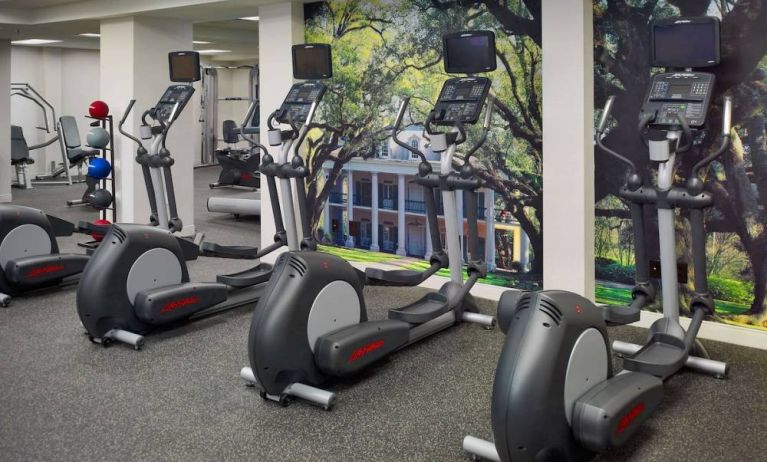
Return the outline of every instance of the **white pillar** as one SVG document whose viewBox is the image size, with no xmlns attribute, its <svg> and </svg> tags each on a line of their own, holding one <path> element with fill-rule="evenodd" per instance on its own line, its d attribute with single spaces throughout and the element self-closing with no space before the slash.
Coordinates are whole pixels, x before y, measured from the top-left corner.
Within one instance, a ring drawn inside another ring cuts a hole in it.
<svg viewBox="0 0 767 462">
<path fill-rule="evenodd" d="M 279 107 L 293 84 L 291 50 L 293 44 L 303 43 L 304 37 L 303 5 L 291 2 L 283 2 L 258 7 L 258 14 L 260 18 L 258 31 L 259 39 L 259 65 L 262 70 L 259 79 L 261 133 L 266 134 L 268 131 L 267 122 L 269 114 Z M 261 247 L 271 244 L 275 229 L 268 188 L 261 188 Z M 285 250 L 284 248 L 264 256 L 261 260 L 265 262 L 274 263 L 278 255 Z M 273 147 L 270 152 L 274 157 L 278 153 Z M 266 178 L 262 175 L 261 184 L 266 186 Z"/>
<path fill-rule="evenodd" d="M 353 173 L 350 167 L 347 171 L 346 179 L 347 185 L 347 224 L 346 222 L 347 230 L 347 238 L 345 244 L 346 247 L 353 248 L 355 244 L 354 238 L 351 234 L 351 224 L 354 220 L 353 207 L 354 207 L 353 202 L 354 188 Z"/>
<path fill-rule="evenodd" d="M 323 225 L 325 236 L 330 236 L 331 232 L 332 224 L 330 214 L 330 197 L 328 196 L 325 201 L 323 211 L 323 219 L 324 223 Z M 328 169 L 323 169 L 325 180 L 327 182 L 329 177 L 329 173 Z"/>
<path fill-rule="evenodd" d="M 371 174 L 371 241 L 370 251 L 380 251 L 379 243 L 379 233 L 378 229 L 379 225 L 379 214 L 378 173 L 373 171 Z"/>
<path fill-rule="evenodd" d="M 0 88 L 6 89 L 0 92 L 0 166 L 0 203 L 5 202 L 10 202 L 12 198 L 11 189 L 11 180 L 14 170 L 11 166 L 10 115 L 10 96 L 9 91 L 11 80 L 11 50 L 10 41 L 6 40 L 0 40 Z"/>
<path fill-rule="evenodd" d="M 526 272 L 528 270 L 529 260 L 529 238 L 527 234 L 522 230 L 520 230 L 520 240 L 521 238 L 520 246 L 520 250 L 519 261 L 523 272 Z"/>
<path fill-rule="evenodd" d="M 464 239 L 464 196 L 462 191 L 456 191 L 455 194 L 456 210 L 457 216 L 458 232 L 460 247 L 460 254 L 463 260 L 465 260 L 464 257 L 465 244 Z M 462 263 L 466 263 L 466 261 L 462 261 Z"/>
<path fill-rule="evenodd" d="M 396 253 L 398 255 L 404 256 L 407 254 L 406 247 L 406 236 L 405 207 L 405 203 L 406 183 L 404 174 L 398 174 L 398 202 L 397 206 L 398 222 L 398 241 Z"/>
<path fill-rule="evenodd" d="M 495 255 L 496 248 L 495 245 L 495 231 L 494 227 L 495 223 L 494 216 L 494 190 L 488 188 L 484 190 L 485 200 L 485 223 L 486 227 L 485 246 L 485 258 L 488 271 L 492 272 L 496 270 Z"/>
<path fill-rule="evenodd" d="M 594 300 L 594 179 L 593 136 L 593 25 L 591 0 L 567 2 L 542 2 L 543 98 L 543 137 L 544 141 L 543 166 L 543 214 L 545 223 L 543 264 L 545 289 L 569 290 Z"/>
<path fill-rule="evenodd" d="M 115 121 L 115 128 L 130 100 L 135 98 L 136 102 L 125 129 L 138 135 L 141 115 L 147 109 L 154 106 L 169 85 L 168 52 L 192 49 L 192 22 L 170 18 L 122 17 L 102 20 L 101 25 L 100 54 L 100 98 L 108 102 Z M 167 139 L 167 147 L 175 161 L 172 169 L 179 216 L 184 224 L 182 235 L 194 234 L 194 195 L 193 168 L 194 136 L 197 126 L 191 110 L 185 110 L 175 122 Z M 118 220 L 122 222 L 149 223 L 150 206 L 141 170 L 134 160 L 137 146 L 126 137 L 115 135 L 115 158 L 117 177 L 117 188 Z"/>
</svg>

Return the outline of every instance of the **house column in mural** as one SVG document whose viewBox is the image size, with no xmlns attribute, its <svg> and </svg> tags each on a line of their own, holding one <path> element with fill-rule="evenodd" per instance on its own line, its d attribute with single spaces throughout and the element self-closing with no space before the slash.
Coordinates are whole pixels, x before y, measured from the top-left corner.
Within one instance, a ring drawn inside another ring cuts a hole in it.
<svg viewBox="0 0 767 462">
<path fill-rule="evenodd" d="M 346 232 L 347 236 L 345 244 L 346 247 L 353 248 L 355 244 L 354 236 L 352 235 L 351 228 L 354 217 L 353 210 L 353 197 L 354 191 L 353 174 L 351 168 L 348 168 L 346 176 L 347 188 L 347 213 Z"/>
<path fill-rule="evenodd" d="M 372 251 L 380 251 L 379 240 L 379 198 L 378 172 L 371 172 L 371 236 L 372 234 L 370 249 Z"/>
<path fill-rule="evenodd" d="M 398 202 L 397 207 L 398 225 L 397 229 L 398 231 L 398 238 L 396 254 L 404 257 L 407 254 L 406 249 L 406 238 L 405 234 L 406 230 L 405 215 L 405 211 L 406 183 L 404 174 L 398 174 Z"/>
<path fill-rule="evenodd" d="M 485 198 L 484 204 L 485 206 L 485 244 L 485 259 L 488 271 L 492 272 L 496 270 L 495 255 L 495 221 L 494 198 L 494 190 L 489 188 L 484 190 Z"/>
</svg>

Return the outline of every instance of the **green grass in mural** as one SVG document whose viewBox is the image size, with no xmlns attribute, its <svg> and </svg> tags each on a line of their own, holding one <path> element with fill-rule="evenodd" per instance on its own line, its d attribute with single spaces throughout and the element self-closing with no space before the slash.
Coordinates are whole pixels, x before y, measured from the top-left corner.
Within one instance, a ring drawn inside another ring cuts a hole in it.
<svg viewBox="0 0 767 462">
<path fill-rule="evenodd" d="M 425 270 L 429 265 L 427 261 L 419 260 L 387 253 L 333 246 L 321 245 L 319 250 L 342 258 L 350 262 L 373 263 L 379 263 L 390 264 L 400 266 L 405 269 L 420 270 Z M 512 277 L 505 277 L 498 274 L 490 273 L 484 278 L 480 279 L 481 283 L 503 287 L 517 287 L 520 281 L 518 281 Z M 439 276 L 450 278 L 449 269 L 443 269 L 435 273 Z M 468 278 L 465 273 L 464 279 Z"/>
<path fill-rule="evenodd" d="M 597 285 L 596 292 L 596 302 L 613 305 L 618 304 L 625 304 L 631 302 L 631 289 L 627 288 L 619 288 L 609 287 L 601 285 Z M 716 309 L 717 313 L 732 315 L 742 314 L 748 311 L 749 307 L 746 305 L 720 300 L 715 300 Z"/>
</svg>

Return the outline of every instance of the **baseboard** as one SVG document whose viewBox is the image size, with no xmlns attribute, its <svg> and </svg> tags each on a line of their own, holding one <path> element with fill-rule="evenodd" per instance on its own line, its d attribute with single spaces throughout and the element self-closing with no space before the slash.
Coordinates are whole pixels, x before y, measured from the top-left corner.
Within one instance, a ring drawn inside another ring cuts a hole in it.
<svg viewBox="0 0 767 462">
<path fill-rule="evenodd" d="M 12 195 L 10 194 L 3 194 L 1 195 L 0 196 L 0 203 L 7 203 L 12 202 Z"/>
<path fill-rule="evenodd" d="M 767 331 L 709 321 L 704 321 L 699 333 L 698 337 L 702 339 L 717 341 L 748 347 L 767 350 Z M 491 300 L 498 301 L 503 292 L 514 289 L 478 283 L 471 291 L 474 296 Z M 640 321 L 631 325 L 648 329 L 654 321 L 663 316 L 661 313 L 642 311 Z M 420 287 L 432 289 L 438 289 L 449 279 L 439 276 L 434 276 L 421 283 Z M 686 329 L 690 322 L 690 318 L 682 317 L 680 322 Z M 361 264 L 354 264 L 361 269 L 365 267 Z"/>
</svg>

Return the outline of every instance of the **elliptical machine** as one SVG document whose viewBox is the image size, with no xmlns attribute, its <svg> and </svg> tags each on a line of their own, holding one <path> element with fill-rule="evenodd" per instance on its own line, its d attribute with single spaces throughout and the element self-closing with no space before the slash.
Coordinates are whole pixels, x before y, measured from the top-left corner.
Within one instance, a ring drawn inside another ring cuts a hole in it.
<svg viewBox="0 0 767 462">
<path fill-rule="evenodd" d="M 429 115 L 426 127 L 434 151 L 441 153 L 440 173 L 435 173 L 423 153 L 398 139 L 398 135 L 408 100 L 401 105 L 393 132 L 394 141 L 421 159 L 416 180 L 425 190 L 425 207 L 434 248 L 429 268 L 422 272 L 407 270 L 383 271 L 369 268 L 363 275 L 341 257 L 312 251 L 288 252 L 279 257 L 267 292 L 254 311 L 248 342 L 250 366 L 241 369 L 241 375 L 249 385 L 258 386 L 262 398 L 286 405 L 294 398 L 300 398 L 329 410 L 336 401 L 336 393 L 318 388 L 334 378 L 349 376 L 393 353 L 461 322 L 473 322 L 488 327 L 494 326 L 495 318 L 479 313 L 470 292 L 476 281 L 486 273 L 486 266 L 479 251 L 477 231 L 477 204 L 475 191 L 482 185 L 467 160 L 484 142 L 484 136 L 465 158 L 459 174 L 454 169 L 455 149 L 467 140 L 465 125 L 476 123 L 487 104 L 484 130 L 485 136 L 490 126 L 490 80 L 485 77 L 450 78 L 444 84 L 437 103 Z M 364 283 L 391 286 L 415 286 L 444 267 L 450 267 L 451 279 L 437 292 L 428 294 L 416 302 L 389 311 L 388 320 L 368 320 L 362 291 Z M 445 35 L 444 39 L 446 72 L 463 73 L 485 72 L 495 69 L 495 45 L 493 32 L 479 31 Z M 471 260 L 468 265 L 468 281 L 463 281 L 456 203 L 456 196 L 462 192 L 467 203 Z M 442 248 L 434 199 L 435 190 L 442 190 L 448 253 Z M 306 217 L 305 195 L 299 194 L 299 209 L 302 214 L 304 241 L 312 238 Z M 434 125 L 450 127 L 448 132 L 436 132 Z M 296 153 L 292 164 L 303 165 L 303 160 Z"/>
<path fill-rule="evenodd" d="M 492 401 L 493 443 L 469 436 L 463 440 L 464 451 L 494 461 L 591 460 L 597 453 L 625 444 L 662 400 L 664 381 L 686 366 L 722 379 L 728 374 L 728 364 L 710 359 L 696 338 L 704 317 L 714 313 L 714 303 L 707 286 L 705 245 L 704 210 L 713 206 L 712 196 L 704 191 L 700 173 L 729 146 L 731 99 L 724 98 L 720 147 L 693 165 L 684 188 L 673 184 L 679 169 L 678 157 L 690 149 L 699 131 L 703 130 L 714 85 L 714 75 L 690 70 L 718 63 L 719 49 L 718 19 L 712 18 L 680 18 L 652 22 L 654 66 L 689 69 L 653 75 L 640 115 L 639 131 L 649 150 L 649 158 L 658 165 L 656 185 L 647 185 L 631 160 L 603 145 L 602 138 L 615 98 L 609 97 L 595 134 L 597 146 L 629 167 L 627 182 L 619 194 L 631 204 L 636 256 L 636 281 L 630 306 L 600 307 L 580 295 L 563 291 L 505 292 L 498 304 L 499 325 L 507 336 L 496 371 Z M 614 375 L 606 326 L 638 322 L 641 309 L 653 301 L 655 294 L 646 253 L 644 211 L 647 206 L 657 207 L 661 265 L 663 316 L 652 325 L 644 347 L 615 341 L 612 349 L 623 355 L 623 371 Z M 674 219 L 676 208 L 688 210 L 692 237 L 695 291 L 690 304 L 692 319 L 686 333 L 680 324 Z M 678 56 L 707 57 L 701 62 L 692 58 L 680 63 Z"/>
<path fill-rule="evenodd" d="M 216 282 L 200 283 L 190 281 L 181 246 L 182 239 L 177 239 L 170 230 L 150 226 L 113 224 L 84 272 L 77 296 L 78 313 L 91 341 L 106 345 L 118 340 L 140 349 L 144 342 L 143 335 L 162 327 L 174 327 L 182 322 L 197 319 L 256 302 L 263 293 L 264 284 L 271 277 L 272 266 L 264 262 L 239 273 L 217 276 Z M 261 249 L 237 246 L 223 246 L 207 242 L 201 245 L 204 255 L 235 258 L 259 258 L 283 246 L 297 248 L 295 233 L 288 233 L 284 227 L 275 177 L 285 186 L 285 197 L 292 197 L 289 178 L 297 176 L 294 167 L 288 163 L 277 164 L 264 146 L 259 146 L 263 153 L 261 171 L 266 177 L 277 230 L 272 244 Z M 303 141 L 316 106 L 323 94 L 312 84 L 293 85 L 303 91 L 291 95 L 270 118 L 280 119 L 284 117 L 303 125 L 300 129 L 277 131 L 275 146 L 281 146 L 281 157 Z M 194 91 L 192 85 L 173 85 L 168 89 L 150 114 L 161 128 L 154 131 L 164 136 Z M 150 176 L 156 192 L 158 210 L 163 211 L 164 190 L 157 171 L 161 164 L 149 161 Z M 288 201 L 286 217 L 294 217 L 292 202 Z M 172 178 L 166 175 L 165 185 L 172 191 Z M 194 63 L 180 67 L 199 69 Z"/>
</svg>

